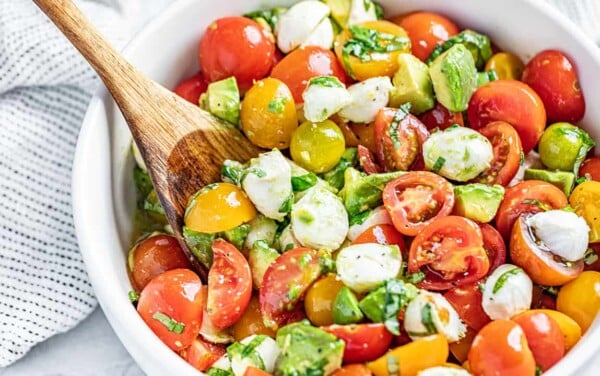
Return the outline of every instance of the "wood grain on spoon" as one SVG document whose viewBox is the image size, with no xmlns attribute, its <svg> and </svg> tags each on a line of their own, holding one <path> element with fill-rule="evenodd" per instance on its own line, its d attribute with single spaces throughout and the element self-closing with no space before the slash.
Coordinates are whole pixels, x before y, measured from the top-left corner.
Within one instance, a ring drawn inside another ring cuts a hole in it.
<svg viewBox="0 0 600 376">
<path fill-rule="evenodd" d="M 33 0 L 56 25 L 98 73 L 120 109 L 129 126 L 134 139 L 148 168 L 153 183 L 168 220 L 184 249 L 205 280 L 206 273 L 186 246 L 182 236 L 183 217 L 189 197 L 205 185 L 219 180 L 221 163 L 226 159 L 245 161 L 257 155 L 261 151 L 252 144 L 235 128 L 217 119 L 206 112 L 184 100 L 150 79 L 126 61 L 95 29 L 71 0 Z"/>
</svg>

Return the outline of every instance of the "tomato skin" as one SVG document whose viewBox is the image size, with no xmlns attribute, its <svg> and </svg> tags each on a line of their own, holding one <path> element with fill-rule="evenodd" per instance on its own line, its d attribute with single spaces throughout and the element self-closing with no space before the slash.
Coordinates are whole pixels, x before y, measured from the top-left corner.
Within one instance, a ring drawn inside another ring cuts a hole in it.
<svg viewBox="0 0 600 376">
<path fill-rule="evenodd" d="M 457 311 L 462 320 L 470 327 L 478 331 L 491 321 L 491 320 L 484 311 L 481 305 L 482 299 L 482 293 L 479 287 L 480 282 L 476 282 L 458 287 L 455 287 L 444 293 L 444 296 L 448 301 Z"/>
<path fill-rule="evenodd" d="M 278 64 L 274 66 L 271 72 L 271 77 L 276 78 L 284 82 L 291 91 L 296 103 L 303 103 L 302 94 L 309 80 L 314 77 L 326 75 L 331 76 L 336 76 L 342 83 L 346 83 L 346 76 L 336 57 L 331 51 L 315 46 L 307 46 L 307 47 L 296 49 L 282 59 Z"/>
<path fill-rule="evenodd" d="M 563 335 L 565 350 L 566 353 L 577 344 L 582 335 L 582 330 L 578 323 L 570 317 L 563 313 L 555 310 L 549 309 L 534 309 L 527 312 L 540 312 L 544 313 L 553 319 L 558 325 Z"/>
<path fill-rule="evenodd" d="M 497 80 L 489 83 L 477 89 L 470 100 L 467 112 L 469 124 L 473 129 L 478 130 L 493 121 L 504 121 L 512 125 L 519 134 L 524 153 L 526 154 L 533 149 L 538 142 L 546 126 L 546 113 L 542 101 L 535 91 L 522 82 L 513 80 Z"/>
<path fill-rule="evenodd" d="M 527 339 L 528 345 L 534 357 L 536 364 L 541 367 L 542 371 L 546 371 L 559 361 L 564 356 L 565 352 L 564 336 L 557 322 L 544 312 L 526 311 L 512 318 L 523 330 Z"/>
<path fill-rule="evenodd" d="M 406 250 L 406 245 L 403 237 L 396 229 L 393 225 L 387 224 L 379 224 L 370 227 L 358 236 L 351 244 L 376 243 L 386 245 L 397 245 L 403 254 Z"/>
<path fill-rule="evenodd" d="M 202 73 L 203 72 L 199 72 L 194 75 L 185 79 L 177 85 L 174 91 L 176 94 L 188 101 L 196 105 L 199 105 L 199 99 L 202 94 L 207 91 L 208 83 L 205 77 Z"/>
<path fill-rule="evenodd" d="M 461 112 L 451 112 L 438 102 L 437 101 L 434 108 L 419 115 L 419 118 L 429 131 L 432 131 L 437 128 L 443 130 L 453 125 L 457 125 L 464 126 L 464 121 L 463 116 Z"/>
<path fill-rule="evenodd" d="M 201 293 L 202 283 L 195 273 L 187 269 L 174 269 L 165 272 L 152 279 L 141 292 L 137 307 L 137 311 L 152 331 L 168 346 L 176 352 L 190 346 L 199 333 L 202 319 L 203 303 L 203 297 Z M 161 322 L 153 317 L 159 313 L 167 315 L 173 320 L 184 325 L 183 331 L 179 334 L 171 331 Z"/>
<path fill-rule="evenodd" d="M 180 355 L 190 364 L 195 368 L 201 371 L 205 371 L 209 368 L 222 356 L 226 353 L 226 349 L 221 345 L 215 344 L 205 341 L 200 336 L 192 342 L 191 346 L 181 352 Z"/>
<path fill-rule="evenodd" d="M 357 148 L 359 163 L 361 167 L 365 173 L 370 174 L 381 173 L 382 169 L 374 160 L 373 155 L 369 149 L 359 144 Z"/>
<path fill-rule="evenodd" d="M 468 326 L 466 331 L 465 336 L 458 341 L 449 344 L 449 347 L 452 354 L 461 364 L 465 362 L 468 357 L 468 353 L 471 347 L 473 341 L 478 332 Z"/>
<path fill-rule="evenodd" d="M 270 376 L 271 374 L 258 368 L 252 366 L 248 366 L 250 367 L 247 367 L 245 373 L 244 371 L 244 376 Z"/>
<path fill-rule="evenodd" d="M 438 44 L 442 43 L 459 32 L 458 28 L 453 22 L 437 13 L 425 12 L 415 12 L 392 20 L 405 29 L 411 41 L 412 54 L 424 62 L 427 59 L 433 50 Z"/>
<path fill-rule="evenodd" d="M 358 139 L 361 145 L 365 147 L 373 153 L 377 152 L 376 151 L 374 130 L 374 123 L 364 124 L 354 124 L 350 123 L 349 126 Z"/>
<path fill-rule="evenodd" d="M 561 52 L 556 50 L 546 50 L 539 53 L 530 60 L 526 66 L 523 73 L 522 80 L 536 91 L 544 104 L 549 122 L 551 123 L 563 121 L 567 122 L 576 123 L 582 119 L 585 113 L 585 100 L 580 86 L 576 69 L 568 57 Z"/>
<path fill-rule="evenodd" d="M 600 309 L 600 272 L 590 271 L 585 271 L 579 275 L 576 279 L 563 286 L 559 291 L 557 298 L 557 310 L 567 315 L 575 320 L 580 326 L 583 332 L 586 332 L 591 325 Z"/>
<path fill-rule="evenodd" d="M 468 359 L 470 370 L 475 376 L 511 376 L 515 375 L 530 376 L 535 375 L 536 366 L 534 358 L 532 353 L 528 346 L 527 340 L 524 332 L 515 322 L 507 320 L 495 320 L 486 325 L 475 337 L 468 355 Z"/>
<path fill-rule="evenodd" d="M 579 177 L 587 177 L 595 181 L 600 181 L 600 157 L 593 157 L 585 160 L 581 165 L 579 171 Z"/>
<path fill-rule="evenodd" d="M 253 20 L 245 17 L 225 17 L 217 20 L 208 26 L 200 41 L 199 52 L 199 60 L 201 69 L 210 82 L 221 80 L 231 76 L 235 77 L 241 92 L 244 92 L 252 86 L 254 80 L 260 79 L 268 75 L 273 63 L 273 56 L 275 52 L 275 45 L 264 28 Z"/>
<path fill-rule="evenodd" d="M 505 243 L 500 233 L 492 226 L 488 224 L 479 224 L 483 238 L 483 246 L 487 254 L 490 261 L 490 267 L 487 275 L 490 275 L 496 268 L 505 263 L 507 254 Z"/>
<path fill-rule="evenodd" d="M 253 296 L 245 309 L 243 314 L 232 327 L 232 335 L 236 341 L 240 341 L 249 336 L 255 334 L 263 334 L 275 338 L 276 332 L 265 326 L 260 312 L 260 308 L 257 296 Z"/>
<path fill-rule="evenodd" d="M 249 265 L 242 253 L 231 244 L 222 239 L 218 239 L 213 242 L 212 248 L 213 252 L 213 263 L 208 275 L 208 286 L 207 309 L 208 316 L 215 327 L 222 329 L 230 326 L 240 319 L 250 300 L 252 291 L 252 279 Z"/>
<path fill-rule="evenodd" d="M 346 365 L 332 373 L 332 376 L 372 376 L 373 374 L 370 369 L 366 366 L 362 364 L 350 364 Z"/>
<path fill-rule="evenodd" d="M 393 336 L 385 327 L 383 323 L 371 323 L 367 324 L 339 325 L 333 325 L 320 328 L 334 335 L 345 342 L 345 346 L 343 358 L 343 363 L 360 363 L 374 360 L 384 354 L 387 350 L 392 340 Z"/>
</svg>

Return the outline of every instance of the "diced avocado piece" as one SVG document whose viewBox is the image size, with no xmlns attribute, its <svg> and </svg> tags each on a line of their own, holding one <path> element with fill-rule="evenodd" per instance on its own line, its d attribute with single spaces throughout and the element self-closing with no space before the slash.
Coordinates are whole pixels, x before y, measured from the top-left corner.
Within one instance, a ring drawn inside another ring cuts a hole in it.
<svg viewBox="0 0 600 376">
<path fill-rule="evenodd" d="M 269 266 L 279 257 L 279 253 L 275 249 L 271 248 L 265 240 L 256 240 L 254 243 L 248 254 L 248 260 L 255 288 L 259 289 L 262 285 L 264 275 Z"/>
<path fill-rule="evenodd" d="M 484 35 L 467 29 L 449 39 L 440 45 L 436 46 L 426 61 L 426 63 L 430 65 L 434 61 L 442 54 L 457 44 L 463 44 L 470 52 L 478 70 L 483 70 L 484 67 L 488 59 L 492 56 L 493 52 L 492 52 L 490 39 Z"/>
<path fill-rule="evenodd" d="M 498 76 L 494 70 L 490 70 L 488 71 L 482 72 L 478 72 L 477 75 L 477 87 L 483 86 L 484 85 L 492 81 L 498 80 Z"/>
<path fill-rule="evenodd" d="M 406 103 L 411 103 L 411 111 L 415 114 L 419 114 L 431 109 L 435 106 L 435 99 L 432 81 L 430 75 L 428 66 L 412 54 L 408 53 L 402 53 L 398 55 L 398 65 L 399 67 L 392 80 L 394 88 L 390 93 L 390 107 L 399 107 Z"/>
<path fill-rule="evenodd" d="M 231 229 L 223 232 L 223 237 L 229 242 L 235 246 L 238 250 L 242 249 L 246 238 L 250 230 L 250 224 L 243 224 Z"/>
<path fill-rule="evenodd" d="M 184 226 L 183 229 L 183 235 L 187 245 L 194 255 L 207 270 L 211 268 L 213 256 L 212 249 L 212 244 L 215 239 L 217 234 L 214 233 L 210 234 L 198 232 L 190 229 Z"/>
<path fill-rule="evenodd" d="M 319 375 L 328 375 L 341 366 L 345 343 L 333 335 L 311 325 L 306 321 L 303 322 L 293 323 L 283 327 L 277 332 L 276 341 L 282 351 L 277 361 L 274 374 L 278 376 Z"/>
<path fill-rule="evenodd" d="M 152 189 L 146 198 L 144 202 L 144 207 L 143 205 L 144 210 L 161 215 L 165 215 L 165 213 L 159 200 L 156 191 Z"/>
<path fill-rule="evenodd" d="M 375 322 L 385 322 L 389 315 L 397 318 L 397 313 L 408 305 L 418 294 L 418 289 L 413 285 L 397 279 L 393 279 L 388 281 L 379 287 L 373 290 L 359 302 L 359 307 L 366 317 Z M 392 315 L 395 311 L 396 315 Z"/>
<path fill-rule="evenodd" d="M 223 80 L 213 82 L 208 85 L 205 101 L 207 109 L 211 114 L 236 126 L 239 124 L 240 106 L 240 94 L 235 77 L 230 77 Z"/>
<path fill-rule="evenodd" d="M 226 370 L 218 368 L 211 367 L 206 371 L 206 375 L 209 376 L 234 376 L 233 372 L 229 370 Z"/>
<path fill-rule="evenodd" d="M 472 56 L 464 45 L 460 44 L 456 44 L 441 55 L 430 65 L 430 73 L 435 93 L 438 100 L 441 104 L 449 110 L 455 112 L 461 112 L 467 109 L 468 103 L 473 93 L 477 87 L 477 71 Z"/>
<path fill-rule="evenodd" d="M 350 218 L 362 212 L 376 207 L 382 204 L 382 191 L 387 183 L 397 177 L 405 173 L 404 171 L 400 171 L 367 175 L 360 172 L 356 169 L 351 167 L 346 169 L 344 176 L 344 187 L 340 194 L 350 217 Z"/>
<path fill-rule="evenodd" d="M 325 4 L 329 6 L 331 10 L 331 16 L 336 23 L 343 28 L 346 28 L 350 14 L 352 4 L 352 0 L 323 0 Z"/>
<path fill-rule="evenodd" d="M 359 307 L 357 298 L 350 288 L 343 286 L 339 291 L 334 301 L 332 311 L 334 323 L 342 325 L 356 323 L 362 320 L 364 316 Z"/>
<path fill-rule="evenodd" d="M 563 191 L 567 197 L 571 194 L 572 188 L 573 190 L 575 180 L 575 176 L 572 172 L 560 171 L 550 171 L 546 170 L 529 168 L 525 170 L 524 175 L 524 180 L 540 180 L 545 181 L 554 185 Z"/>
<path fill-rule="evenodd" d="M 480 223 L 486 223 L 491 221 L 495 216 L 499 206 L 504 197 L 504 188 L 499 185 L 490 186 L 478 183 L 462 185 L 454 187 L 455 200 L 454 213 L 458 215 L 466 217 Z"/>
<path fill-rule="evenodd" d="M 322 175 L 322 178 L 333 187 L 339 190 L 343 189 L 344 183 L 344 173 L 347 168 L 356 166 L 358 161 L 357 156 L 357 148 L 347 148 L 342 155 L 339 162 L 333 169 Z"/>
</svg>

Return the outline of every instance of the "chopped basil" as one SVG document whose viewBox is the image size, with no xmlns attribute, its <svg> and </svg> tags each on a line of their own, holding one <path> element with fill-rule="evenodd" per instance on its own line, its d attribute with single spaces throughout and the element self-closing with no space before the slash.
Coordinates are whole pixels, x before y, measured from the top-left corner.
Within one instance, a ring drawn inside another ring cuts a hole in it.
<svg viewBox="0 0 600 376">
<path fill-rule="evenodd" d="M 260 23 L 261 19 L 265 21 L 272 30 L 274 30 L 277 23 L 280 17 L 283 13 L 287 11 L 287 9 L 282 7 L 277 7 L 267 10 L 260 10 L 251 12 L 244 14 L 244 17 L 250 18 L 256 22 Z"/>
<path fill-rule="evenodd" d="M 158 312 L 153 315 L 153 319 L 158 321 L 162 324 L 171 332 L 173 332 L 177 334 L 181 334 L 185 328 L 185 324 L 181 323 L 178 322 L 167 315 L 163 313 L 159 312 Z"/>
<path fill-rule="evenodd" d="M 543 373 L 543 371 L 541 367 L 542 366 L 536 365 L 535 374 L 535 376 L 541 376 Z"/>
<path fill-rule="evenodd" d="M 294 248 L 294 244 L 292 243 L 287 244 L 284 248 L 283 251 L 284 252 L 288 251 Z"/>
<path fill-rule="evenodd" d="M 519 165 L 522 166 L 524 165 L 525 159 L 525 155 L 522 151 L 520 154 L 520 160 Z"/>
<path fill-rule="evenodd" d="M 410 301 L 416 296 L 416 288 L 410 284 L 406 284 L 400 280 L 396 279 L 392 279 L 385 282 L 384 286 L 385 288 L 384 303 L 382 316 L 385 327 L 393 334 L 400 335 L 400 325 L 398 319 L 398 313 L 407 306 Z"/>
<path fill-rule="evenodd" d="M 382 7 L 378 2 L 374 1 L 370 1 L 375 7 L 375 11 L 376 17 L 379 21 L 380 20 L 384 18 L 384 12 Z M 366 7 L 365 5 L 365 9 L 369 9 Z"/>
<path fill-rule="evenodd" d="M 524 271 L 520 268 L 516 267 L 514 268 L 509 270 L 505 272 L 499 277 L 494 285 L 492 292 L 495 294 L 496 293 L 503 287 L 510 276 L 515 275 Z"/>
<path fill-rule="evenodd" d="M 291 179 L 292 188 L 294 192 L 299 192 L 304 191 L 313 186 L 317 183 L 318 177 L 313 173 L 309 173 L 299 176 L 293 176 Z"/>
<path fill-rule="evenodd" d="M 544 203 L 539 200 L 531 199 L 526 199 L 522 201 L 522 204 L 526 204 L 533 205 L 537 206 L 544 211 L 547 211 L 552 210 L 552 207 Z"/>
<path fill-rule="evenodd" d="M 353 167 L 357 165 L 358 159 L 357 157 L 358 153 L 356 148 L 347 148 L 342 155 L 337 165 L 331 170 L 327 172 L 322 175 L 323 179 L 333 187 L 339 190 L 343 189 L 344 183 L 344 173 L 349 167 Z"/>
<path fill-rule="evenodd" d="M 400 370 L 399 361 L 398 357 L 394 356 L 395 355 L 388 354 L 386 357 L 387 371 L 389 376 L 399 376 L 400 374 Z"/>
<path fill-rule="evenodd" d="M 361 213 L 354 215 L 349 218 L 349 224 L 350 226 L 355 225 L 359 225 L 363 223 L 368 218 L 372 211 L 373 210 L 368 210 Z"/>
<path fill-rule="evenodd" d="M 446 162 L 446 159 L 440 156 L 436 161 L 434 164 L 433 169 L 432 167 L 433 172 L 438 173 Z"/>
<path fill-rule="evenodd" d="M 287 213 L 291 212 L 293 203 L 294 203 L 294 197 L 293 192 L 281 205 L 279 209 L 279 213 Z"/>
<path fill-rule="evenodd" d="M 406 275 L 405 280 L 406 278 L 406 281 L 413 284 L 417 284 L 421 282 L 425 279 L 426 276 L 424 272 L 420 271 Z"/>
<path fill-rule="evenodd" d="M 479 283 L 477 287 L 481 292 L 484 292 L 485 290 L 485 283 Z"/>
<path fill-rule="evenodd" d="M 279 97 L 272 99 L 269 103 L 267 108 L 268 112 L 275 114 L 280 114 L 284 111 L 286 103 L 288 102 L 287 98 Z"/>
<path fill-rule="evenodd" d="M 312 78 L 309 82 L 307 86 L 319 86 L 331 88 L 345 88 L 344 84 L 335 76 L 320 76 Z"/>
<path fill-rule="evenodd" d="M 308 264 L 312 258 L 312 256 L 310 253 L 306 252 L 302 254 L 298 260 L 298 264 L 302 270 L 303 269 L 308 265 Z"/>
<path fill-rule="evenodd" d="M 575 183 L 578 185 L 588 181 L 592 179 L 591 178 L 590 176 L 586 174 L 586 175 L 579 177 L 575 180 Z"/>
<path fill-rule="evenodd" d="M 302 289 L 300 285 L 295 284 L 290 287 L 290 288 L 287 295 L 288 299 L 289 300 L 293 302 L 297 299 L 302 291 Z"/>
<path fill-rule="evenodd" d="M 542 286 L 542 291 L 546 293 L 555 297 L 557 297 L 559 290 L 556 286 Z"/>
<path fill-rule="evenodd" d="M 235 185 L 239 185 L 244 177 L 245 172 L 245 168 L 241 163 L 234 161 L 226 160 L 221 168 L 222 181 L 226 181 L 228 180 Z"/>
<path fill-rule="evenodd" d="M 426 303 L 421 310 L 421 321 L 425 328 L 426 328 L 427 334 L 428 335 L 434 334 L 438 332 L 433 321 L 433 309 L 434 309 L 431 303 Z"/>
<path fill-rule="evenodd" d="M 245 177 L 249 174 L 253 174 L 257 176 L 258 178 L 262 178 L 266 177 L 266 172 L 262 169 L 256 167 L 253 167 L 246 169 L 241 179 L 243 181 Z"/>
<path fill-rule="evenodd" d="M 128 294 L 129 300 L 133 303 L 137 303 L 139 299 L 139 294 L 136 292 L 132 290 L 130 290 Z"/>
<path fill-rule="evenodd" d="M 400 122 L 406 118 L 410 112 L 411 107 L 411 103 L 409 102 L 400 106 L 396 112 L 391 122 L 388 130 L 388 134 L 392 142 L 395 149 L 397 149 L 400 147 L 399 130 Z"/>
<path fill-rule="evenodd" d="M 321 274 L 325 274 L 336 271 L 336 264 L 334 259 L 329 251 L 325 250 L 319 250 L 319 263 L 321 270 Z"/>
</svg>

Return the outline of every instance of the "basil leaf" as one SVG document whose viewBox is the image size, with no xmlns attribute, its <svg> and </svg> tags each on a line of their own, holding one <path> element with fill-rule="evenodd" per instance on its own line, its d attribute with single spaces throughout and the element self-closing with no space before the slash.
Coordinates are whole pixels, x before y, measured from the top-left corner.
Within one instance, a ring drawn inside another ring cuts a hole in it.
<svg viewBox="0 0 600 376">
<path fill-rule="evenodd" d="M 318 177 L 313 173 L 309 173 L 304 175 L 298 176 L 293 176 L 291 179 L 292 188 L 294 192 L 299 192 L 304 191 L 315 185 L 318 181 Z"/>
<path fill-rule="evenodd" d="M 401 121 L 405 119 L 409 115 L 411 107 L 411 103 L 409 102 L 400 106 L 394 115 L 392 120 L 388 129 L 388 134 L 392 142 L 395 149 L 398 149 L 400 146 L 399 132 L 399 128 Z"/>
<path fill-rule="evenodd" d="M 514 268 L 509 270 L 505 272 L 499 277 L 494 285 L 492 292 L 495 294 L 496 293 L 503 287 L 510 276 L 515 275 L 524 271 L 520 268 L 516 267 Z"/>
<path fill-rule="evenodd" d="M 178 322 L 167 315 L 163 313 L 159 312 L 157 312 L 153 315 L 153 319 L 160 322 L 162 324 L 171 332 L 173 332 L 177 334 L 181 334 L 185 328 L 185 324 L 181 323 Z"/>
</svg>

